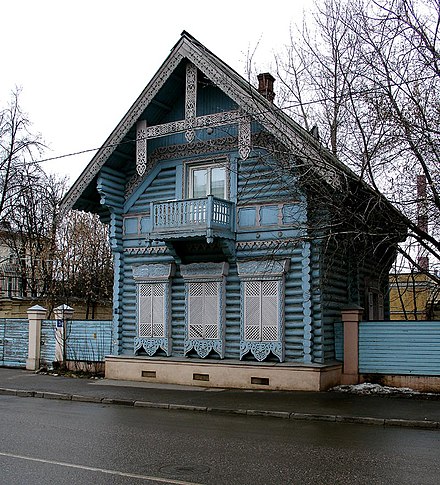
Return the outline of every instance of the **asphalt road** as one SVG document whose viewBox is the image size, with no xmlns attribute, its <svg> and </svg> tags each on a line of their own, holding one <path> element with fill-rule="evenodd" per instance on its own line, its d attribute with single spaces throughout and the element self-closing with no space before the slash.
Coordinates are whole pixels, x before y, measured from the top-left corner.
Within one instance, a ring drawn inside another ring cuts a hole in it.
<svg viewBox="0 0 440 485">
<path fill-rule="evenodd" d="M 297 421 L 252 417 L 212 415 L 184 412 L 37 399 L 24 399 L 11 396 L 0 396 L 0 484 L 147 484 L 204 485 L 332 484 L 438 484 L 440 475 L 440 431 L 335 423 Z"/>
</svg>

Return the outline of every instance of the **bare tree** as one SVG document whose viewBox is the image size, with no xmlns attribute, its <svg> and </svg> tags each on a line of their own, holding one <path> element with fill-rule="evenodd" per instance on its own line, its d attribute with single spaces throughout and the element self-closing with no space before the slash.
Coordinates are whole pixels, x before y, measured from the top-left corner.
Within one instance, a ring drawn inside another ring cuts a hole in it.
<svg viewBox="0 0 440 485">
<path fill-rule="evenodd" d="M 11 94 L 11 98 L 7 106 L 0 111 L 0 223 L 7 222 L 10 215 L 14 208 L 15 198 L 19 196 L 23 187 L 21 174 L 25 172 L 29 174 L 38 169 L 37 165 L 33 165 L 34 155 L 40 154 L 44 147 L 39 134 L 32 133 L 31 128 L 31 124 L 27 116 L 22 110 L 19 103 L 20 89 L 16 88 Z"/>
<path fill-rule="evenodd" d="M 112 264 L 106 229 L 95 216 L 71 211 L 62 221 L 58 212 L 60 201 L 66 190 L 67 183 L 66 179 L 46 174 L 34 157 L 42 154 L 43 146 L 40 135 L 32 133 L 30 120 L 20 107 L 19 100 L 20 90 L 16 89 L 12 94 L 8 106 L 0 112 L 0 216 L 2 244 L 8 246 L 19 295 L 24 297 L 44 299 L 51 310 L 60 298 L 66 302 L 73 297 L 83 298 L 87 305 L 87 315 L 93 318 L 96 303 L 101 299 L 110 299 L 112 288 Z"/>
<path fill-rule="evenodd" d="M 101 223 L 97 215 L 76 211 L 69 211 L 60 222 L 57 234 L 56 271 L 56 279 L 57 293 L 65 302 L 74 297 L 84 298 L 87 305 L 86 318 L 94 318 L 95 305 L 101 301 L 110 301 L 112 296 L 113 278 L 112 256 L 108 239 L 108 227 Z"/>
<path fill-rule="evenodd" d="M 438 128 L 440 120 L 440 105 L 438 96 L 440 81 L 438 36 L 440 23 L 440 1 L 399 0 L 385 1 L 322 0 L 315 5 L 314 12 L 297 32 L 292 33 L 292 41 L 285 54 L 279 55 L 277 61 L 278 73 L 283 85 L 283 105 L 304 127 L 319 126 L 322 142 L 376 191 L 381 190 L 404 215 L 404 220 L 410 231 L 408 244 L 399 246 L 399 250 L 407 262 L 407 266 L 428 274 L 435 283 L 440 283 L 437 271 L 440 263 L 439 221 L 440 217 L 440 132 Z M 417 189 L 417 175 L 422 175 L 428 183 L 423 202 Z M 428 257 L 431 263 L 430 268 L 425 264 Z"/>
<path fill-rule="evenodd" d="M 58 221 L 58 207 L 66 186 L 66 181 L 55 176 L 46 174 L 40 169 L 34 167 L 28 171 L 29 166 L 23 166 L 23 172 L 16 175 L 17 183 L 21 188 L 14 197 L 14 208 L 7 217 L 8 230 L 4 234 L 4 241 L 9 247 L 16 262 L 17 272 L 16 277 L 20 279 L 21 296 L 37 298 L 52 296 L 54 291 L 53 279 L 56 236 Z"/>
</svg>

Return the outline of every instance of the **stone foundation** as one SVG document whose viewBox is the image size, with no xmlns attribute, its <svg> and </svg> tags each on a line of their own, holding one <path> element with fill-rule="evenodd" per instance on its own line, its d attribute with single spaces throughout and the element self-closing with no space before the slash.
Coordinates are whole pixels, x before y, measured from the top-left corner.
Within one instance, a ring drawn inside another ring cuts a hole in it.
<svg viewBox="0 0 440 485">
<path fill-rule="evenodd" d="M 123 356 L 108 356 L 105 362 L 105 377 L 109 379 L 200 386 L 218 388 L 285 390 L 324 391 L 340 383 L 342 364 L 327 365 L 307 365 L 283 363 L 247 363 L 236 361 L 196 361 L 185 359 L 163 359 Z"/>
</svg>

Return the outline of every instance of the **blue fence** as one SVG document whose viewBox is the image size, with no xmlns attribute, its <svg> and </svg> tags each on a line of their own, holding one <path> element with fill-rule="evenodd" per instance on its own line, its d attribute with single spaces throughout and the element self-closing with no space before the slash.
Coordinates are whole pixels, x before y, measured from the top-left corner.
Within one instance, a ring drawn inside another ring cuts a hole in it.
<svg viewBox="0 0 440 485">
<path fill-rule="evenodd" d="M 359 328 L 359 372 L 363 374 L 377 373 L 382 374 L 411 375 L 440 376 L 440 321 L 383 321 L 381 322 L 361 322 Z"/>
<path fill-rule="evenodd" d="M 25 367 L 28 353 L 28 342 L 29 328 L 27 319 L 10 319 L 4 318 L 0 320 L 0 365 L 8 367 Z"/>
<path fill-rule="evenodd" d="M 92 363 L 105 361 L 105 356 L 111 353 L 112 347 L 112 321 L 91 320 L 83 321 L 74 320 L 67 323 L 66 334 L 66 344 L 67 360 Z M 0 319 L 0 366 L 17 367 L 25 367 L 28 354 L 29 324 L 27 319 Z M 51 366 L 55 360 L 56 336 L 56 320 L 43 320 L 41 328 L 40 351 L 40 363 Z"/>
<path fill-rule="evenodd" d="M 361 321 L 359 325 L 359 374 L 409 375 L 440 376 L 440 321 L 384 321 L 372 322 Z M 338 322 L 335 326 L 335 356 L 337 360 L 343 361 L 343 324 Z"/>
<path fill-rule="evenodd" d="M 40 360 L 41 364 L 45 364 L 50 365 L 55 361 L 55 341 L 56 321 L 48 320 L 43 320 L 41 328 L 40 349 Z"/>
<path fill-rule="evenodd" d="M 112 349 L 112 321 L 105 321 L 91 320 L 85 321 L 73 320 L 67 322 L 66 333 L 66 342 L 67 360 L 93 362 L 104 362 L 105 356 L 110 354 Z"/>
</svg>

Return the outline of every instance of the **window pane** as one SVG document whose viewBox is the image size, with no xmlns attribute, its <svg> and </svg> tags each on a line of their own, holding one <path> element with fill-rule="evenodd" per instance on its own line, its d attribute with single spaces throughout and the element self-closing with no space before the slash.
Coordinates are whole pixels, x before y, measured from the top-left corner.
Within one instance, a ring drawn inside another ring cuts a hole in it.
<svg viewBox="0 0 440 485">
<path fill-rule="evenodd" d="M 207 193 L 207 169 L 198 169 L 193 171 L 193 197 L 196 198 L 202 197 L 206 197 Z"/>
<path fill-rule="evenodd" d="M 254 208 L 241 208 L 238 213 L 239 217 L 238 216 L 239 225 L 242 227 L 251 227 L 256 225 L 256 209 Z"/>
<path fill-rule="evenodd" d="M 260 221 L 261 225 L 276 225 L 278 222 L 278 207 L 276 206 L 263 206 L 260 210 Z"/>
<path fill-rule="evenodd" d="M 211 171 L 211 195 L 220 198 L 225 198 L 226 194 L 225 195 L 226 189 L 226 171 L 224 167 L 220 167 L 218 168 L 213 168 Z"/>
</svg>

